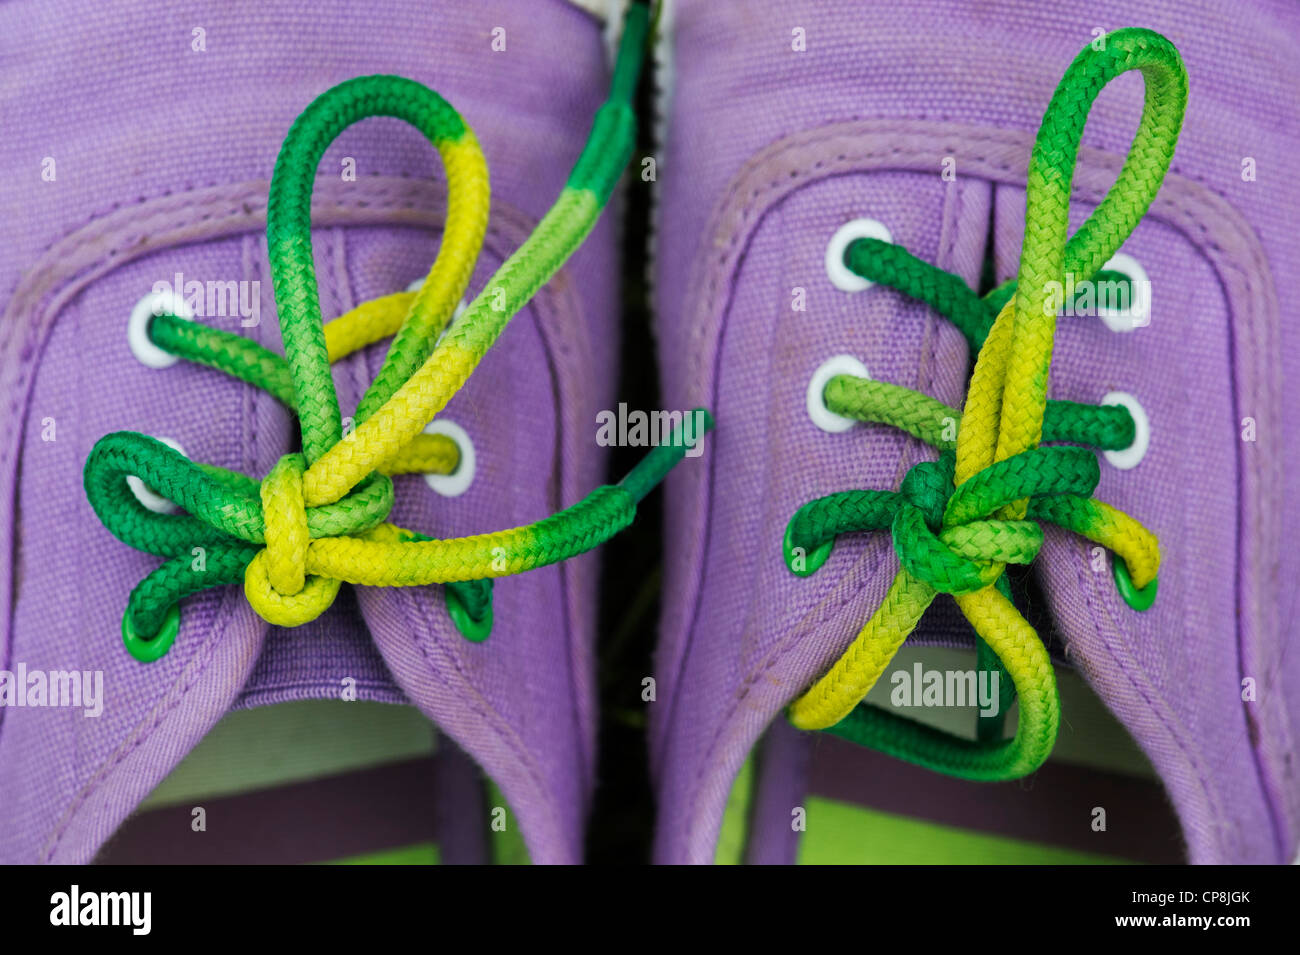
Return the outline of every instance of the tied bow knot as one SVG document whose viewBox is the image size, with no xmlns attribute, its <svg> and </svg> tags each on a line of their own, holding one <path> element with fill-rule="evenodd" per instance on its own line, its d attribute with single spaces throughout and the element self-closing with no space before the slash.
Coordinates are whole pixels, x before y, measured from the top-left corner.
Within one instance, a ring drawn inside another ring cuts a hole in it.
<svg viewBox="0 0 1300 955">
<path fill-rule="evenodd" d="M 201 590 L 243 580 L 247 599 L 269 622 L 296 627 L 328 609 L 343 582 L 372 587 L 444 585 L 447 613 L 464 638 L 478 643 L 492 628 L 491 578 L 531 571 L 587 552 L 630 524 L 638 503 L 713 426 L 705 409 L 690 413 L 697 430 L 678 429 L 670 443 L 656 447 L 616 486 L 604 486 L 545 518 L 499 531 L 438 540 L 385 522 L 393 504 L 392 473 L 451 473 L 461 466 L 460 450 L 443 435 L 423 433 L 471 375 L 510 321 L 551 278 L 589 234 L 636 148 L 636 121 L 632 101 L 649 32 L 648 6 L 633 3 L 626 12 L 609 95 L 559 197 L 530 234 L 463 310 L 458 312 L 486 234 L 490 197 L 487 166 L 472 130 L 444 98 L 413 80 L 383 75 L 357 77 L 325 91 L 294 121 L 277 158 L 267 205 L 267 244 L 285 355 L 235 334 L 168 315 L 155 315 L 148 333 L 154 345 L 262 388 L 296 412 L 302 429 L 302 453 L 285 455 L 262 482 L 236 472 L 193 462 L 156 440 L 130 431 L 106 435 L 87 458 L 83 481 L 93 510 L 110 532 L 132 547 L 170 559 L 147 575 L 132 592 L 123 616 L 123 641 L 134 658 L 147 663 L 165 655 L 179 632 L 179 601 Z M 438 254 L 419 291 L 382 295 L 323 325 L 311 244 L 311 197 L 316 170 L 329 144 L 348 126 L 371 115 L 398 118 L 417 128 L 438 151 L 447 170 L 447 214 Z M 384 363 L 357 405 L 355 429 L 345 435 L 329 363 L 391 336 Z M 157 514 L 136 499 L 132 479 L 167 497 L 186 513 Z"/>
<path fill-rule="evenodd" d="M 101 440 L 92 451 L 85 474 L 88 499 L 98 514 L 113 515 L 112 529 L 125 543 L 171 560 L 159 571 L 187 592 L 243 578 L 249 602 L 268 622 L 293 627 L 321 615 L 331 604 L 341 584 L 337 578 L 309 575 L 310 544 L 325 537 L 362 537 L 385 521 L 395 499 L 390 477 L 373 472 L 340 500 L 326 505 L 306 507 L 302 486 L 307 462 L 301 453 L 283 456 L 260 483 L 240 473 L 197 463 L 152 437 L 120 431 Z M 128 604 L 128 630 L 143 635 L 157 633 L 167 609 L 137 593 Z M 184 513 L 159 513 L 137 501 L 126 479 L 133 476 Z M 163 581 L 153 580 L 147 589 L 158 589 Z"/>
</svg>

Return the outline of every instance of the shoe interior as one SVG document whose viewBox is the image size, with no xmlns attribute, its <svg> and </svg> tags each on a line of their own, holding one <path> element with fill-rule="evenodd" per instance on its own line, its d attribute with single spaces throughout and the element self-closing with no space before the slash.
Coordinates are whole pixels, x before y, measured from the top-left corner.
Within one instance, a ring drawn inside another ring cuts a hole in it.
<svg viewBox="0 0 1300 955">
<path fill-rule="evenodd" d="M 887 864 L 1173 864 L 1186 861 L 1179 821 L 1156 772 L 1135 742 L 1060 651 L 1060 641 L 1047 637 L 1061 699 L 1061 723 L 1053 754 L 1039 770 L 1024 779 L 994 783 L 970 781 L 938 774 L 824 733 L 801 733 L 779 719 L 751 754 L 731 792 L 716 855 L 717 863 Z M 996 683 L 979 681 L 972 642 L 952 634 L 960 625 L 937 603 L 867 696 L 866 703 L 966 739 L 974 739 L 980 708 L 996 709 Z M 1014 701 L 1004 716 L 1004 736 L 1014 734 L 1018 712 Z"/>
<path fill-rule="evenodd" d="M 95 861 L 100 864 L 526 864 L 529 860 L 516 820 L 499 791 L 471 760 L 414 706 L 365 701 L 311 699 L 230 711 L 161 783 L 101 849 Z"/>
</svg>

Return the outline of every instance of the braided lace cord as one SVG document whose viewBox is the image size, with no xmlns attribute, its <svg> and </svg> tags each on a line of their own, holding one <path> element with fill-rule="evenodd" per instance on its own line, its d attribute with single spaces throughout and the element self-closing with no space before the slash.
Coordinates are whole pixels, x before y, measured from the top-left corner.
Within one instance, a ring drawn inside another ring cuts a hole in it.
<svg viewBox="0 0 1300 955">
<path fill-rule="evenodd" d="M 647 7 L 637 2 L 628 8 L 609 97 L 596 114 L 590 136 L 557 201 L 458 319 L 448 324 L 466 289 L 486 231 L 489 201 L 488 171 L 473 132 L 442 97 L 410 79 L 379 75 L 351 79 L 319 96 L 296 120 L 285 139 L 273 173 L 268 208 L 268 248 L 285 353 L 282 357 L 243 337 L 166 314 L 150 321 L 149 338 L 162 349 L 258 385 L 296 411 L 301 423 L 302 452 L 284 456 L 263 480 L 190 460 L 152 437 L 121 431 L 98 440 L 87 460 L 83 479 L 89 502 L 107 529 L 133 547 L 168 559 L 132 590 L 123 617 L 123 641 L 138 660 L 155 660 L 167 652 L 178 633 L 178 601 L 200 590 L 241 581 L 252 608 L 271 623 L 296 627 L 328 609 L 343 582 L 373 586 L 448 585 L 448 607 L 467 637 L 481 639 L 490 623 L 490 580 L 558 562 L 596 547 L 632 522 L 637 504 L 713 423 L 702 409 L 691 416 L 701 427 L 679 429 L 670 443 L 654 449 L 621 484 L 599 488 L 573 506 L 533 524 L 464 538 L 437 540 L 385 522 L 395 497 L 390 474 L 418 471 L 455 472 L 460 457 L 454 441 L 421 431 L 461 387 L 508 323 L 586 238 L 633 152 L 636 128 L 632 100 L 647 34 Z M 310 206 L 315 170 L 327 146 L 350 124 L 377 115 L 397 117 L 417 127 L 441 153 L 448 180 L 448 213 L 439 253 L 420 291 L 377 298 L 322 326 L 310 239 Z M 355 429 L 345 435 L 329 363 L 392 335 L 382 367 L 358 404 Z M 137 501 L 126 479 L 131 476 L 180 507 L 183 514 L 156 514 Z"/>
<path fill-rule="evenodd" d="M 1113 551 L 1116 574 L 1153 593 L 1160 559 L 1156 541 L 1138 522 L 1091 496 L 1100 478 L 1096 456 L 1089 449 L 1039 443 L 1062 440 L 1120 449 L 1133 439 L 1133 423 L 1126 411 L 1046 400 L 1059 291 L 1071 275 L 1076 287 L 1093 279 L 1146 213 L 1172 158 L 1186 104 L 1187 79 L 1180 57 L 1168 39 L 1146 29 L 1124 29 L 1106 36 L 1103 49 L 1085 48 L 1066 71 L 1044 116 L 1029 162 L 1025 235 L 1018 278 L 982 299 L 958 279 L 878 240 L 857 240 L 845 253 L 846 266 L 920 298 L 958 325 L 978 353 L 962 412 L 895 385 L 839 375 L 826 385 L 826 405 L 837 413 L 896 426 L 939 449 L 939 459 L 912 467 L 897 492 L 849 491 L 811 501 L 791 517 L 784 542 L 787 561 L 796 573 L 811 574 L 825 560 L 838 533 L 889 528 L 901 566 L 879 608 L 833 667 L 789 707 L 789 720 L 802 729 L 822 729 L 934 770 L 971 779 L 996 780 L 1020 777 L 1039 767 L 1053 748 L 1059 722 L 1059 702 L 1052 665 L 1042 641 L 1012 603 L 1004 566 L 1032 562 L 1042 544 L 1041 521 L 1052 521 Z M 975 741 L 953 736 L 866 704 L 865 698 L 938 592 L 950 593 L 977 633 L 978 666 L 1007 675 L 1021 706 L 1014 738 L 1002 739 L 1002 718 L 1012 694 L 1005 692 L 995 720 L 981 719 Z M 1142 117 L 1119 177 L 1099 206 L 1068 241 L 1068 205 L 1079 143 L 1093 99 L 1110 80 L 1130 70 L 1141 70 L 1146 86 Z"/>
</svg>

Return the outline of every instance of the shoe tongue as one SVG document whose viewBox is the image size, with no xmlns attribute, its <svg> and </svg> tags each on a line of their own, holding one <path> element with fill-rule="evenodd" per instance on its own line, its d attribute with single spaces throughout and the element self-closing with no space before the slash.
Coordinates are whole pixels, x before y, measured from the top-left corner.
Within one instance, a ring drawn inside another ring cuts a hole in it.
<svg viewBox="0 0 1300 955">
<path fill-rule="evenodd" d="M 667 566 L 664 638 L 659 650 L 660 699 L 671 699 L 670 709 L 651 713 L 676 729 L 657 727 L 655 761 L 671 799 L 692 784 L 686 774 L 737 769 L 759 729 L 832 663 L 879 605 L 898 567 L 888 531 L 842 535 L 828 560 L 810 577 L 792 575 L 781 554 L 786 525 L 800 506 L 825 495 L 855 489 L 897 490 L 909 467 L 936 456 L 920 442 L 885 426 L 859 424 L 836 434 L 820 429 L 808 415 L 807 386 L 820 365 L 838 354 L 856 357 L 873 377 L 925 393 L 951 406 L 961 406 L 969 358 L 966 342 L 955 328 L 919 303 L 882 285 L 853 293 L 836 286 L 826 271 L 827 245 L 846 221 L 876 219 L 911 253 L 978 285 L 989 228 L 991 187 L 973 177 L 952 185 L 933 173 L 899 171 L 892 161 L 822 176 L 816 171 L 828 147 L 812 143 L 783 151 L 778 161 L 792 187 L 765 205 L 748 202 L 718 209 L 701 242 L 712 248 L 744 248 L 743 255 L 721 262 L 696 292 L 687 290 L 684 323 L 708 385 L 691 396 L 712 407 L 720 425 L 708 456 L 707 536 L 694 571 L 690 561 Z M 669 555 L 674 554 L 681 526 L 706 526 L 705 515 L 691 513 L 692 493 L 669 493 Z M 733 196 L 751 195 L 750 184 L 774 173 L 755 162 L 731 189 Z M 669 374 L 690 376 L 692 356 Z M 686 730 L 691 727 L 720 727 L 717 736 Z M 679 486 L 697 479 L 683 474 Z"/>
</svg>

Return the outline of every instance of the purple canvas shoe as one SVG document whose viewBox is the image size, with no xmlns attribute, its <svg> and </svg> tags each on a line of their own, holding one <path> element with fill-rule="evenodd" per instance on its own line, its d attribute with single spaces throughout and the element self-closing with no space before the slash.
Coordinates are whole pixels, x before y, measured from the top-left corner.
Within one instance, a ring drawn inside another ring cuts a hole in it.
<svg viewBox="0 0 1300 955">
<path fill-rule="evenodd" d="M 659 861 L 1170 861 L 1271 864 L 1295 859 L 1300 829 L 1300 654 L 1294 645 L 1300 556 L 1282 540 L 1300 524 L 1295 482 L 1300 451 L 1300 332 L 1283 320 L 1285 281 L 1300 268 L 1299 197 L 1284 172 L 1300 144 L 1300 13 L 1290 3 L 1003 3 L 996 11 L 934 0 L 882 5 L 676 2 L 668 6 L 658 58 L 665 122 L 656 262 L 658 330 L 665 406 L 710 406 L 719 426 L 704 465 L 668 480 L 665 600 L 650 729 Z M 1094 212 L 1114 229 L 1080 239 L 1092 258 L 1064 260 L 1128 297 L 1110 302 L 1061 282 L 1046 406 L 1036 406 L 1041 433 L 1005 438 L 986 486 L 964 485 L 962 455 L 1024 404 L 1012 387 L 1042 362 L 1016 302 L 1050 294 L 1034 256 L 1064 246 L 1065 197 L 1071 234 Z M 1147 192 L 1098 211 L 1128 153 L 1146 96 L 1145 148 L 1131 166 Z M 809 711 L 841 692 L 848 648 L 879 677 L 863 705 Z M 1061 145 L 1071 106 L 1096 95 L 1075 163 Z M 988 489 L 1021 464 L 1038 490 L 998 497 Z M 1007 392 L 979 406 L 1005 355 Z M 893 402 L 855 415 L 848 413 L 854 395 Z M 1078 469 L 1080 487 L 1045 469 L 1050 460 Z M 1015 544 L 976 541 L 973 518 Z M 1023 292 L 993 324 L 1017 277 Z M 1042 213 L 1049 194 L 1062 221 Z M 1019 704 L 1007 715 L 1009 677 Z"/>
<path fill-rule="evenodd" d="M 268 249 L 268 189 L 281 143 L 297 115 L 332 86 L 363 74 L 399 74 L 438 91 L 473 132 L 436 142 L 448 162 L 464 160 L 475 136 L 491 171 L 491 213 L 459 316 L 439 353 L 477 370 L 435 419 L 454 474 L 397 473 L 389 522 L 431 537 L 450 538 L 528 526 L 578 502 L 605 478 L 602 451 L 591 439 L 591 420 L 611 404 L 617 348 L 613 215 L 602 216 L 579 251 L 530 301 L 498 273 L 557 198 L 593 218 L 617 177 L 621 148 L 609 148 L 570 174 L 610 84 L 603 22 L 573 3 L 488 1 L 471 5 L 394 2 L 368 12 L 363 25 L 345 3 L 275 5 L 259 18 L 210 2 L 178 14 L 157 4 L 8 4 L 0 14 L 4 68 L 4 217 L 0 389 L 14 422 L 0 445 L 0 618 L 10 694 L 0 713 L 0 861 L 85 863 L 226 712 L 291 701 L 338 699 L 414 704 L 499 785 L 534 862 L 577 862 L 592 782 L 595 729 L 592 652 L 596 561 L 590 554 L 497 581 L 487 609 L 469 580 L 456 607 L 441 586 L 344 588 L 324 613 L 296 627 L 267 625 L 238 584 L 189 592 L 175 578 L 203 582 L 216 559 L 249 561 L 238 540 L 212 530 L 221 546 L 144 553 L 115 539 L 86 500 L 98 472 L 86 462 L 105 435 L 134 431 L 169 441 L 185 458 L 147 441 L 136 456 L 203 478 L 185 459 L 249 475 L 255 483 L 221 491 L 258 508 L 256 483 L 319 430 L 266 391 L 160 349 L 157 315 L 169 313 L 285 354 L 287 301 L 304 308 L 303 267 L 287 299 L 267 259 L 301 256 L 304 245 L 285 230 Z M 422 131 L 383 117 L 348 128 L 326 149 L 317 169 L 309 249 L 324 320 L 420 284 L 438 254 L 449 202 L 446 176 Z M 383 364 L 387 340 L 334 363 L 335 409 L 327 382 L 278 369 L 288 402 L 309 381 L 350 448 L 361 445 L 365 424 L 350 417 Z M 127 602 L 150 600 L 140 580 L 159 573 L 165 556 L 180 611 L 167 648 L 122 621 Z M 492 316 L 498 280 L 514 318 L 494 349 L 472 353 L 462 327 Z M 103 485 L 142 527 L 177 508 L 134 476 L 134 500 L 121 497 L 120 477 Z M 28 692 L 34 681 L 84 674 L 86 706 L 57 706 Z M 629 109 L 609 107 L 596 134 L 627 136 Z M 489 824 L 486 807 L 450 821 L 450 830 Z M 267 541 L 298 518 L 265 516 Z M 296 485 L 282 477 L 266 500 L 281 501 Z M 410 550 L 419 541 L 402 535 L 377 542 Z M 550 244 L 548 268 L 559 266 L 568 248 Z M 491 574 L 517 571 L 512 550 Z M 627 101 L 636 70 L 610 98 Z"/>
</svg>

